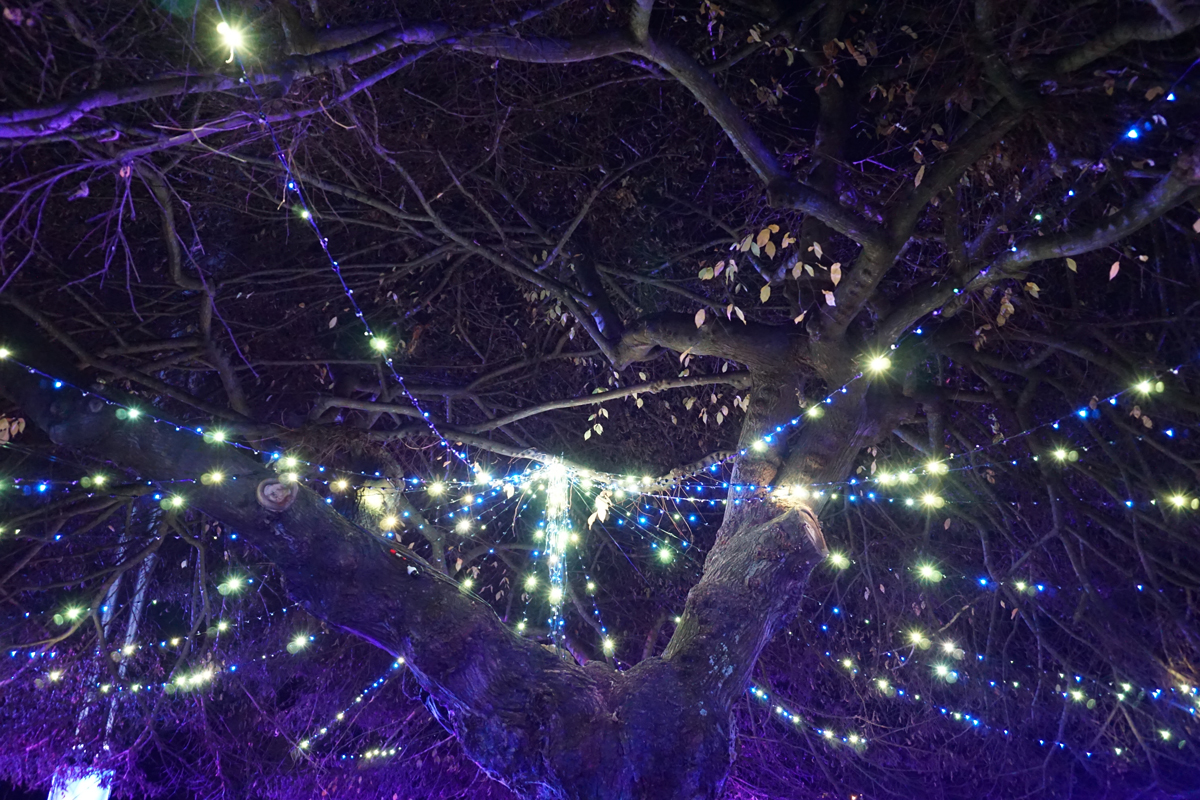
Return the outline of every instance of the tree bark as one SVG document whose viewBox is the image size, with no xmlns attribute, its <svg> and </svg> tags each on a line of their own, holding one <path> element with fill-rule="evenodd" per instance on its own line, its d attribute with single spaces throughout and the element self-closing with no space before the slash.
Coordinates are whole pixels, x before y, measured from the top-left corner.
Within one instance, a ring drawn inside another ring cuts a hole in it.
<svg viewBox="0 0 1200 800">
<path fill-rule="evenodd" d="M 762 496 L 731 504 L 700 583 L 692 590 L 680 624 L 665 653 L 619 673 L 600 661 L 581 667 L 550 648 L 520 637 L 503 624 L 488 604 L 464 590 L 411 551 L 352 524 L 306 487 L 281 483 L 276 473 L 231 446 L 206 444 L 200 435 L 148 420 L 120 421 L 113 406 L 96 395 L 61 387 L 9 361 L 0 362 L 0 388 L 55 442 L 138 475 L 196 481 L 184 491 L 188 506 L 222 522 L 263 553 L 283 574 L 289 595 L 318 618 L 402 658 L 430 697 L 430 707 L 480 767 L 523 797 L 544 800 L 615 800 L 619 798 L 710 800 L 720 796 L 732 758 L 731 704 L 741 695 L 760 650 L 796 606 L 804 579 L 825 553 L 819 527 L 810 507 L 784 507 Z M 745 436 L 756 436 L 795 403 L 794 390 L 775 375 L 756 387 Z M 767 481 L 781 460 L 769 452 L 740 466 L 743 475 Z M 223 472 L 221 484 L 203 484 L 202 474 Z"/>
</svg>

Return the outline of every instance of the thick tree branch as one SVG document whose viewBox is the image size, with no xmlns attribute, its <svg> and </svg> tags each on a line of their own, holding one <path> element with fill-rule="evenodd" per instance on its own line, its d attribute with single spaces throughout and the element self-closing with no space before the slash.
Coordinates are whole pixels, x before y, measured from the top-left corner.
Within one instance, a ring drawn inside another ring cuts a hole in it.
<svg viewBox="0 0 1200 800">
<path fill-rule="evenodd" d="M 727 384 L 735 387 L 749 385 L 749 374 L 745 372 L 731 372 L 723 374 L 693 376 L 685 378 L 655 381 L 618 389 L 601 392 L 583 397 L 553 401 L 518 410 L 506 415 L 487 422 L 463 427 L 465 433 L 483 433 L 513 422 L 553 410 L 599 404 L 607 401 L 644 393 L 652 394 L 672 389 L 718 384 Z"/>
<path fill-rule="evenodd" d="M 717 797 L 730 764 L 729 704 L 741 692 L 749 666 L 738 662 L 735 681 L 717 672 L 712 680 L 691 680 L 693 673 L 712 669 L 694 658 L 696 648 L 678 647 L 678 662 L 654 657 L 621 674 L 597 662 L 583 669 L 550 648 L 518 636 L 502 623 L 491 608 L 405 548 L 355 526 L 304 486 L 281 483 L 274 473 L 232 447 L 206 444 L 202 438 L 165 425 L 119 421 L 112 406 L 70 390 L 55 390 L 50 383 L 8 361 L 0 362 L 0 387 L 55 443 L 102 457 L 141 476 L 168 476 L 175 481 L 194 481 L 186 491 L 188 505 L 234 529 L 273 563 L 286 580 L 287 592 L 316 617 L 404 659 L 431 699 L 442 724 L 453 731 L 468 755 L 524 798 L 545 797 L 549 786 L 557 797 L 603 797 L 616 790 L 621 797 Z M 806 576 L 807 548 L 784 564 L 790 584 Z M 222 483 L 202 484 L 201 475 L 216 471 L 228 476 Z M 686 742 L 686 769 L 680 769 L 679 740 Z M 783 518 L 762 530 L 769 533 L 791 522 Z M 755 596 L 778 587 L 774 580 L 770 587 L 749 587 Z M 755 564 L 727 562 L 725 572 Z M 774 556 L 757 550 L 752 560 Z M 783 544 L 769 539 L 773 551 Z"/>
<path fill-rule="evenodd" d="M 917 320 L 939 308 L 952 313 L 965 304 L 967 293 L 979 291 L 1004 279 L 1020 276 L 1033 264 L 1052 258 L 1079 255 L 1107 246 L 1138 231 L 1172 209 L 1200 195 L 1200 156 L 1194 153 L 1179 157 L 1168 175 L 1162 179 L 1149 191 L 1112 216 L 1105 217 L 1101 223 L 1081 231 L 1029 239 L 1002 253 L 993 263 L 962 284 L 954 280 L 932 283 L 913 291 L 907 301 L 897 307 L 878 329 L 875 341 L 886 346 Z"/>
<path fill-rule="evenodd" d="M 692 317 L 680 314 L 664 313 L 645 318 L 627 330 L 619 344 L 616 363 L 620 369 L 631 363 L 649 359 L 661 348 L 705 356 L 714 356 L 745 364 L 752 372 L 760 368 L 772 371 L 798 358 L 805 340 L 790 328 L 753 324 L 745 324 L 716 319 L 697 328 Z"/>
<path fill-rule="evenodd" d="M 1068 73 L 1080 69 L 1133 41 L 1161 41 L 1173 38 L 1200 25 L 1200 8 L 1180 12 L 1175 19 L 1158 17 L 1136 22 L 1132 21 L 1119 23 L 1084 45 L 1054 61 L 1049 73 Z"/>
</svg>

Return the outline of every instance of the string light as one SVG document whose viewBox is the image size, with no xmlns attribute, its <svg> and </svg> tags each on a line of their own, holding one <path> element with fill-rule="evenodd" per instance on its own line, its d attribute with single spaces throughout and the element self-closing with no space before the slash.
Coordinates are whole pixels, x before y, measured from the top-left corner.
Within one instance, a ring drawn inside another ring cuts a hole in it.
<svg viewBox="0 0 1200 800">
<path fill-rule="evenodd" d="M 930 564 L 920 564 L 917 569 L 919 576 L 924 580 L 931 582 L 939 582 L 943 576 L 941 572 L 934 566 Z"/>
<path fill-rule="evenodd" d="M 217 24 L 216 30 L 226 45 L 232 49 L 237 49 L 242 47 L 244 43 L 243 36 L 239 30 L 230 26 L 227 22 L 222 21 Z"/>
</svg>

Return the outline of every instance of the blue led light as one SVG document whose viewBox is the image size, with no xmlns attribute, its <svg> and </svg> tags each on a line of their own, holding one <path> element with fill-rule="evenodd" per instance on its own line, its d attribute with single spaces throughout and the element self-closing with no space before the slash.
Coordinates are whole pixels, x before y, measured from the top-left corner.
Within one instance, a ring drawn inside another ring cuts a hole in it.
<svg viewBox="0 0 1200 800">
<path fill-rule="evenodd" d="M 1140 134 L 1136 127 L 1132 127 L 1125 133 L 1125 137 L 1131 140 L 1135 140 L 1139 138 Z"/>
</svg>

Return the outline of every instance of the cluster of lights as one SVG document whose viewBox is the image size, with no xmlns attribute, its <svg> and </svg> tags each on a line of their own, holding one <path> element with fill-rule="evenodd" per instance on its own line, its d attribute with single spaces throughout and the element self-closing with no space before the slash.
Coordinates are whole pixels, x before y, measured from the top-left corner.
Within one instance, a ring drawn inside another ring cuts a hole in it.
<svg viewBox="0 0 1200 800">
<path fill-rule="evenodd" d="M 867 744 L 867 739 L 858 734 L 853 732 L 841 735 L 828 728 L 823 728 L 805 720 L 802 716 L 781 704 L 776 699 L 773 710 L 778 718 L 792 723 L 793 727 L 807 724 L 809 728 L 826 742 L 830 744 L 841 743 L 859 750 Z M 751 686 L 748 692 L 750 696 L 764 703 L 771 703 L 771 697 L 767 692 L 755 686 Z"/>
<path fill-rule="evenodd" d="M 1179 708 L 1195 719 L 1200 709 L 1200 688 L 1184 683 L 1178 690 L 1190 705 L 1171 704 L 1171 707 Z M 956 683 L 960 677 L 958 670 L 944 662 L 930 664 L 932 676 L 939 681 L 949 684 Z M 879 691 L 889 697 L 901 696 L 911 700 L 921 701 L 921 696 L 908 694 L 902 689 L 896 689 L 888 678 L 880 677 L 873 680 Z M 907 633 L 906 640 L 915 650 L 930 650 L 934 644 L 934 640 L 919 628 Z M 1089 709 L 1097 708 L 1096 700 L 1077 687 L 1060 692 L 1062 697 L 1070 702 L 1083 704 Z M 982 720 L 965 712 L 953 712 L 944 707 L 939 707 L 941 714 L 965 722 L 975 729 L 991 730 Z M 965 653 L 953 640 L 940 641 L 938 648 L 941 653 L 960 661 L 964 659 Z M 1044 590 L 1041 584 L 1033 585 L 1019 580 L 1010 585 L 1019 593 L 1030 594 Z M 850 675 L 857 675 L 858 667 L 850 657 L 834 658 Z M 1120 684 L 1120 692 L 1113 691 L 1117 702 L 1125 702 L 1134 689 L 1130 683 Z M 922 563 L 914 570 L 924 579 L 929 579 L 937 568 Z M 1162 695 L 1162 689 L 1142 690 L 1142 694 L 1155 700 Z M 986 579 L 978 579 L 980 586 L 991 585 Z M 1055 741 L 1050 743 L 1064 749 L 1066 744 Z M 1020 681 L 1012 681 L 1012 688 L 1020 688 Z M 834 608 L 834 616 L 841 617 L 840 609 Z M 1083 681 L 1082 676 L 1075 676 L 1076 684 Z M 985 658 L 980 654 L 975 658 L 982 663 Z M 994 689 L 998 683 L 991 680 L 990 684 Z M 1043 747 L 1048 743 L 1044 740 L 1038 740 Z M 916 663 L 902 658 L 903 663 Z M 1121 749 L 1116 747 L 1116 754 L 1121 755 Z M 1090 758 L 1094 754 L 1087 751 L 1086 756 Z M 821 629 L 826 630 L 828 625 L 820 625 Z M 1168 730 L 1169 737 L 1174 735 Z"/>
</svg>

